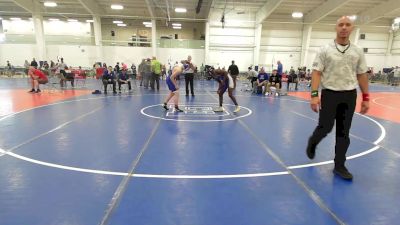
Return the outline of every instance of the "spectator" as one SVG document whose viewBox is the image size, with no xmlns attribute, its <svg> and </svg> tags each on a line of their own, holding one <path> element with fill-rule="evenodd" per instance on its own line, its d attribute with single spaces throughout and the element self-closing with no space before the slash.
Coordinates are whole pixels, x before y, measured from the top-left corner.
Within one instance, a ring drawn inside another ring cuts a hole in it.
<svg viewBox="0 0 400 225">
<path fill-rule="evenodd" d="M 307 81 L 311 80 L 311 70 L 309 69 L 307 69 L 307 72 L 305 77 Z"/>
<path fill-rule="evenodd" d="M 30 68 L 29 66 L 28 74 L 31 78 L 31 87 L 32 87 L 31 91 L 28 92 L 33 93 L 37 93 L 41 92 L 40 88 L 39 87 L 40 84 L 44 84 L 48 83 L 48 79 L 46 75 L 41 71 L 37 69 L 35 69 L 32 65 Z"/>
<path fill-rule="evenodd" d="M 119 62 L 117 62 L 115 66 L 114 70 L 118 75 L 120 73 L 120 69 Z"/>
<path fill-rule="evenodd" d="M 62 58 L 61 58 L 59 63 L 58 66 L 57 65 L 60 75 L 60 85 L 62 89 L 66 83 L 67 79 L 71 80 L 71 77 L 67 78 L 66 68 L 67 69 L 68 69 L 67 65 L 64 63 L 64 59 Z M 71 83 L 73 83 L 72 81 Z"/>
<path fill-rule="evenodd" d="M 31 66 L 33 66 L 36 70 L 38 68 L 38 64 L 35 59 L 34 57 L 30 65 Z"/>
<path fill-rule="evenodd" d="M 12 70 L 12 66 L 10 62 L 8 60 L 6 64 L 6 69 L 10 70 L 11 71 Z"/>
<path fill-rule="evenodd" d="M 253 91 L 254 93 L 258 93 L 258 89 L 264 87 L 264 89 L 262 93 L 263 95 L 267 92 L 267 88 L 269 77 L 267 73 L 266 73 L 264 68 L 262 67 L 255 83 Z"/>
<path fill-rule="evenodd" d="M 247 79 L 251 82 L 252 88 L 254 88 L 254 82 L 256 82 L 258 77 L 258 73 L 251 67 L 248 67 L 248 75 Z"/>
<path fill-rule="evenodd" d="M 25 74 L 28 75 L 28 73 L 30 65 L 28 61 L 29 60 L 25 60 L 24 65 L 25 70 Z"/>
<path fill-rule="evenodd" d="M 298 90 L 298 76 L 295 72 L 293 68 L 294 67 L 292 67 L 289 74 L 287 78 L 287 91 L 289 91 L 290 82 L 291 83 L 295 83 L 295 90 Z"/>
<path fill-rule="evenodd" d="M 127 73 L 127 69 L 122 69 L 120 73 L 118 75 L 118 89 L 120 94 L 121 92 L 121 85 L 123 84 L 127 84 L 128 86 L 129 91 L 131 91 L 131 82 L 128 74 Z"/>
<path fill-rule="evenodd" d="M 164 76 L 165 78 L 167 74 L 166 65 L 164 65 L 166 64 L 162 65 L 161 74 L 161 80 L 164 80 Z"/>
<path fill-rule="evenodd" d="M 283 71 L 283 66 L 280 60 L 278 60 L 277 63 L 277 74 L 281 77 L 282 77 Z"/>
<path fill-rule="evenodd" d="M 122 62 L 122 69 L 128 70 L 127 69 L 127 65 L 126 64 Z"/>
<path fill-rule="evenodd" d="M 144 85 L 143 84 L 144 76 L 145 76 L 145 72 L 144 68 L 146 63 L 144 58 L 143 60 L 142 58 L 142 61 L 139 65 L 139 79 L 141 79 L 140 86 Z"/>
<path fill-rule="evenodd" d="M 104 72 L 102 77 L 102 81 L 104 86 L 104 94 L 107 94 L 107 88 L 108 84 L 112 84 L 113 88 L 113 93 L 116 94 L 116 80 L 115 82 L 116 77 L 115 72 L 113 70 L 112 66 L 109 66 Z"/>
<path fill-rule="evenodd" d="M 155 88 L 155 82 L 157 85 L 157 90 L 161 89 L 160 88 L 160 78 L 162 66 L 160 62 L 157 60 L 155 56 L 153 56 L 151 63 L 151 67 L 152 75 L 150 85 L 151 89 L 154 90 Z"/>
<path fill-rule="evenodd" d="M 234 89 L 236 89 L 236 83 L 237 77 L 239 74 L 239 70 L 237 66 L 236 64 L 235 66 L 235 62 L 236 61 L 232 60 L 232 65 L 230 65 L 228 69 L 228 73 L 232 76 L 234 85 Z"/>
<path fill-rule="evenodd" d="M 307 72 L 305 78 L 307 82 L 307 87 L 311 87 L 311 73 L 310 69 L 307 69 Z"/>
<path fill-rule="evenodd" d="M 131 66 L 132 74 L 132 79 L 136 79 L 137 73 L 137 69 L 135 64 L 133 62 Z"/>
<path fill-rule="evenodd" d="M 79 69 L 75 71 L 75 76 L 80 79 L 86 79 L 86 74 L 85 69 L 84 71 L 80 65 L 78 68 Z"/>
<path fill-rule="evenodd" d="M 55 64 L 51 59 L 50 65 L 50 69 L 49 67 L 50 71 L 50 74 L 53 76 L 55 73 L 57 69 Z"/>
<path fill-rule="evenodd" d="M 71 83 L 72 88 L 74 88 L 74 84 L 75 76 L 72 71 L 72 67 L 68 68 L 69 67 L 65 66 L 65 74 L 63 82 L 63 85 L 66 85 L 66 82 L 68 81 L 72 82 Z"/>
<path fill-rule="evenodd" d="M 44 70 L 48 70 L 49 69 L 49 65 L 46 60 L 43 64 L 43 68 Z"/>
<path fill-rule="evenodd" d="M 12 69 L 13 67 L 9 61 L 7 61 L 6 64 L 5 71 L 8 76 L 11 77 L 13 72 Z"/>
<path fill-rule="evenodd" d="M 143 69 L 144 72 L 143 83 L 144 88 L 148 88 L 149 86 L 150 80 L 152 76 L 151 67 L 151 62 L 150 58 L 147 58 L 147 59 L 144 64 Z"/>
<path fill-rule="evenodd" d="M 267 93 L 265 95 L 267 96 L 271 94 L 271 86 L 276 88 L 276 96 L 278 96 L 280 91 L 280 85 L 281 80 L 278 74 L 276 69 L 275 68 L 272 72 L 271 76 L 269 77 L 269 81 L 267 85 Z"/>
<path fill-rule="evenodd" d="M 283 70 L 283 66 L 280 60 L 278 60 L 277 63 L 278 64 L 277 69 L 277 73 L 280 79 L 280 88 L 282 88 L 282 80 Z"/>
</svg>

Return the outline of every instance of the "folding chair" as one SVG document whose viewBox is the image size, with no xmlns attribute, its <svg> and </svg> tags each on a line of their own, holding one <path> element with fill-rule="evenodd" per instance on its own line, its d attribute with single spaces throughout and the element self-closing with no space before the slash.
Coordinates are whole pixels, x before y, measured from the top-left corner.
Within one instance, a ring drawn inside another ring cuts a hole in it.
<svg viewBox="0 0 400 225">
<path fill-rule="evenodd" d="M 247 79 L 241 82 L 241 88 L 240 90 L 244 92 L 253 92 L 253 90 L 251 82 Z"/>
<path fill-rule="evenodd" d="M 86 76 L 87 78 L 85 71 L 81 69 L 77 69 L 79 70 L 73 70 L 72 72 L 74 76 L 74 86 L 78 88 L 85 88 L 86 86 Z"/>
<path fill-rule="evenodd" d="M 75 75 L 74 80 L 74 86 L 77 88 L 85 88 L 86 86 L 86 76 Z"/>
<path fill-rule="evenodd" d="M 59 89 L 60 84 L 58 78 L 56 76 L 52 76 L 48 78 L 48 83 L 44 84 L 42 84 L 45 88 L 42 90 L 47 91 L 48 91 L 48 93 L 53 94 L 57 92 L 63 92 L 63 91 L 60 87 Z"/>
<path fill-rule="evenodd" d="M 130 92 L 129 89 L 128 83 L 121 83 L 121 93 L 129 93 L 133 91 L 134 90 L 133 86 L 134 84 L 130 78 L 129 80 L 131 83 L 131 88 L 132 88 Z M 118 81 L 117 82 L 117 88 L 119 93 L 119 88 L 118 90 L 119 86 Z"/>
</svg>

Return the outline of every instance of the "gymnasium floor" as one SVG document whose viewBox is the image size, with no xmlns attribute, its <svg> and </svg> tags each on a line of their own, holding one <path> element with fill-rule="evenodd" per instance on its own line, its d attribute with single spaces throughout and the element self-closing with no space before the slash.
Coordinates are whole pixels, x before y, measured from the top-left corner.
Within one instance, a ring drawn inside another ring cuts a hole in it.
<svg viewBox="0 0 400 225">
<path fill-rule="evenodd" d="M 160 105 L 167 93 L 164 81 L 160 92 L 154 92 L 136 87 L 132 94 L 111 95 L 92 95 L 91 91 L 99 85 L 95 80 L 88 80 L 88 88 L 64 91 L 44 90 L 39 94 L 27 93 L 27 79 L 0 79 L 0 225 L 7 225 L 87 225 L 104 224 L 167 225 L 172 224 L 195 225 L 336 224 L 397 224 L 400 219 L 400 88 L 371 84 L 371 110 L 367 116 L 354 115 L 347 165 L 354 176 L 353 182 L 345 181 L 333 175 L 334 131 L 318 146 L 316 158 L 312 161 L 305 156 L 306 140 L 315 127 L 318 115 L 310 110 L 307 98 L 310 94 L 302 89 L 287 96 L 273 97 L 259 96 L 240 91 L 240 84 L 236 93 L 239 104 L 244 107 L 238 114 L 234 114 L 230 99 L 225 95 L 227 113 L 213 114 L 212 108 L 217 106 L 216 85 L 213 81 L 196 82 L 196 97 L 181 96 L 180 102 L 186 113 L 165 112 Z"/>
</svg>

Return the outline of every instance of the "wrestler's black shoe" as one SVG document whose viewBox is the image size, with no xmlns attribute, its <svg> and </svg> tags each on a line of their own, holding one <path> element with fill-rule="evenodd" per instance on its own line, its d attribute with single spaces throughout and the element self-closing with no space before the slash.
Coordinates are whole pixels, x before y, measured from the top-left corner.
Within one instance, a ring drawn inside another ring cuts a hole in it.
<svg viewBox="0 0 400 225">
<path fill-rule="evenodd" d="M 169 110 L 166 102 L 165 104 L 164 102 L 163 107 L 165 110 Z"/>
<path fill-rule="evenodd" d="M 335 166 L 333 170 L 333 173 L 341 177 L 342 179 L 347 180 L 351 180 L 353 179 L 353 175 L 349 172 L 345 166 Z"/>
<path fill-rule="evenodd" d="M 42 91 L 39 89 L 37 89 L 35 93 L 40 93 Z"/>
<path fill-rule="evenodd" d="M 317 145 L 311 142 L 311 137 L 308 141 L 308 144 L 306 149 L 306 153 L 309 159 L 314 159 L 315 155 L 316 145 L 317 147 Z"/>
<path fill-rule="evenodd" d="M 30 93 L 34 93 L 35 91 L 35 89 L 32 89 L 28 92 Z"/>
<path fill-rule="evenodd" d="M 177 107 L 175 107 L 175 112 L 185 112 Z"/>
</svg>

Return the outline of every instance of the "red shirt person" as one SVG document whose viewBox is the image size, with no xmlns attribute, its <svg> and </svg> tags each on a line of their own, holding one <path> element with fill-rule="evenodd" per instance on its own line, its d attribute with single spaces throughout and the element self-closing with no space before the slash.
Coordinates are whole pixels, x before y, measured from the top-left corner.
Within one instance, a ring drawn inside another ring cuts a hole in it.
<svg viewBox="0 0 400 225">
<path fill-rule="evenodd" d="M 32 92 L 38 93 L 40 92 L 39 85 L 40 84 L 44 84 L 48 83 L 48 79 L 46 75 L 41 71 L 39 69 L 35 69 L 35 68 L 31 66 L 29 69 L 28 73 L 31 78 L 31 85 L 32 89 L 28 92 L 34 93 Z"/>
</svg>

